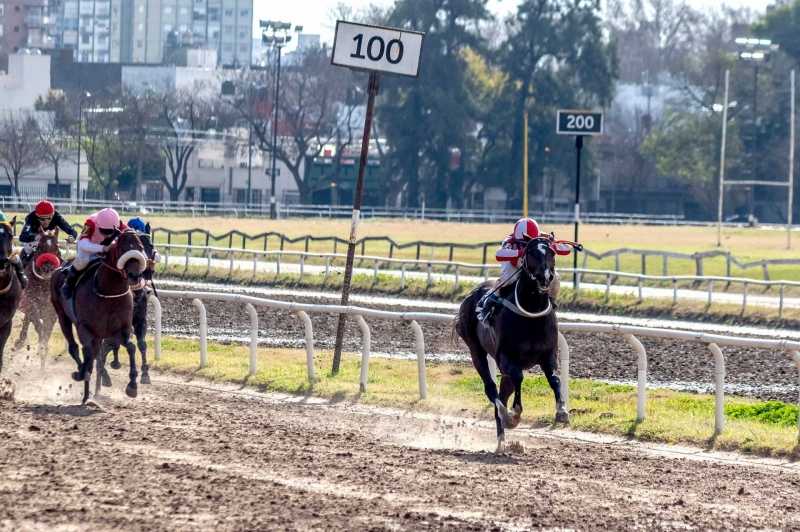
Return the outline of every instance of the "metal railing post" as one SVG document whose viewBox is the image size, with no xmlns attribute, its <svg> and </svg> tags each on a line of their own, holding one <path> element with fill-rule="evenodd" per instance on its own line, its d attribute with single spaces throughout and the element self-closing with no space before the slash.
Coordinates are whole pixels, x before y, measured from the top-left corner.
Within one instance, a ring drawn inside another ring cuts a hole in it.
<svg viewBox="0 0 800 532">
<path fill-rule="evenodd" d="M 427 383 L 425 361 L 425 345 L 423 332 L 417 321 L 412 320 L 410 324 L 411 328 L 414 330 L 416 341 L 416 348 L 418 367 L 419 390 L 420 398 L 424 400 L 427 399 Z"/>
<path fill-rule="evenodd" d="M 560 355 L 559 362 L 562 400 L 563 400 L 566 412 L 569 412 L 569 369 L 570 353 L 569 346 L 563 334 L 559 332 L 558 335 L 558 348 Z"/>
<path fill-rule="evenodd" d="M 362 333 L 362 353 L 360 379 L 360 392 L 363 393 L 367 390 L 370 353 L 371 349 L 371 334 L 367 323 L 361 315 L 355 315 L 356 321 L 361 329 Z"/>
<path fill-rule="evenodd" d="M 306 312 L 302 311 L 295 312 L 302 321 L 304 325 L 304 335 L 306 347 L 307 363 L 307 372 L 309 383 L 313 385 L 315 381 L 314 349 L 313 342 L 313 327 L 310 318 Z"/>
<path fill-rule="evenodd" d="M 252 304 L 248 303 L 244 307 L 250 317 L 251 323 L 250 354 L 250 360 L 249 375 L 255 375 L 257 371 L 258 349 L 258 316 L 256 311 Z"/>
<path fill-rule="evenodd" d="M 148 300 L 153 307 L 154 323 L 154 338 L 155 342 L 154 355 L 154 360 L 158 362 L 161 358 L 162 344 L 162 310 L 160 302 L 156 296 L 151 294 L 148 298 Z"/>
<path fill-rule="evenodd" d="M 715 371 L 715 435 L 721 434 L 724 428 L 724 388 L 725 366 L 723 353 L 715 343 L 710 343 L 707 347 L 714 357 Z"/>
<path fill-rule="evenodd" d="M 200 367 L 203 368 L 207 367 L 208 362 L 207 349 L 207 316 L 205 307 L 200 299 L 194 298 L 192 304 L 198 309 L 199 315 L 199 325 L 200 347 Z"/>
</svg>

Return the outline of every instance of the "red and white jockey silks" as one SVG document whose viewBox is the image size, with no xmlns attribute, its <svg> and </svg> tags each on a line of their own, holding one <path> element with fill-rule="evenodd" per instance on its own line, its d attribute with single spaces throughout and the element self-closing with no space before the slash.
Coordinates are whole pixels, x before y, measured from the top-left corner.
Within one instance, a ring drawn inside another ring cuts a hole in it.
<svg viewBox="0 0 800 532">
<path fill-rule="evenodd" d="M 515 267 L 517 267 L 519 258 L 524 254 L 524 249 L 518 244 L 524 241 L 525 234 L 532 238 L 541 237 L 548 237 L 549 233 L 540 231 L 538 224 L 532 219 L 525 218 L 520 220 L 516 223 L 512 232 L 502 243 L 495 256 L 497 261 L 502 262 L 509 262 Z M 554 243 L 553 248 L 557 255 L 569 255 L 572 249 L 566 244 L 558 243 Z"/>
</svg>

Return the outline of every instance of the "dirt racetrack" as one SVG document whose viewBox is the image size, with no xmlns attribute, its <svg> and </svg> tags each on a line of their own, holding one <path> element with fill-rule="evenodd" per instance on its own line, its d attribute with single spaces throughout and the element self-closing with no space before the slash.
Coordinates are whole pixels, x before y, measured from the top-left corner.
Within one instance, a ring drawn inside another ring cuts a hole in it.
<svg viewBox="0 0 800 532">
<path fill-rule="evenodd" d="M 141 386 L 139 399 L 129 400 L 116 388 L 95 407 L 68 406 L 79 402 L 78 386 L 68 387 L 68 365 L 52 366 L 46 378 L 20 377 L 16 401 L 0 401 L 0 531 L 346 530 L 800 530 L 800 469 L 794 465 L 758 464 L 739 457 L 697 458 L 699 451 L 684 455 L 623 441 L 578 441 L 571 432 L 518 430 L 508 435 L 524 443 L 524 454 L 494 456 L 494 427 L 471 419 L 441 418 L 345 404 L 261 394 L 157 375 L 152 386 Z"/>
</svg>

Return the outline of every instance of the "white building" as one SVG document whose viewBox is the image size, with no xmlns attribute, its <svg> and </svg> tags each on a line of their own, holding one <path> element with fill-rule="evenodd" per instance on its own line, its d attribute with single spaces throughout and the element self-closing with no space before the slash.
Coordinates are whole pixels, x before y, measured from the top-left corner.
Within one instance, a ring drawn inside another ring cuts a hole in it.
<svg viewBox="0 0 800 532">
<path fill-rule="evenodd" d="M 27 53 L 20 53 L 9 55 L 8 60 L 8 72 L 0 72 L 0 109 L 19 110 L 33 110 L 35 101 L 38 96 L 44 96 L 50 88 L 50 57 L 34 51 Z"/>
<path fill-rule="evenodd" d="M 122 85 L 143 92 L 149 88 L 159 93 L 165 93 L 183 89 L 190 89 L 201 83 L 210 94 L 219 93 L 222 81 L 220 72 L 212 68 L 201 68 L 166 66 L 144 65 L 140 66 L 134 65 L 124 65 L 121 70 L 121 79 Z"/>
<path fill-rule="evenodd" d="M 186 186 L 181 196 L 182 200 L 191 203 L 246 203 L 248 179 L 248 154 L 246 146 L 234 153 L 226 152 L 223 142 L 203 143 L 195 149 L 189 160 Z M 271 161 L 269 153 L 254 149 L 252 153 L 252 165 L 250 169 L 251 204 L 269 205 L 271 182 L 269 175 L 271 171 Z M 294 179 L 285 165 L 277 160 L 276 201 L 280 203 L 297 203 L 299 199 L 298 190 Z M 167 166 L 166 175 L 169 181 L 171 174 Z M 164 198 L 168 198 L 168 192 L 165 187 Z"/>
</svg>

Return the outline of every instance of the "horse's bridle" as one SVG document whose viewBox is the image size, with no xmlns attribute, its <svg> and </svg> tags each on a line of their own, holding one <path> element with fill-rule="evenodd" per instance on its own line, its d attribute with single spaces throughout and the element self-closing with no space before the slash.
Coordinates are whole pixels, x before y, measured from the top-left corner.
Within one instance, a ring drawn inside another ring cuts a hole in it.
<svg viewBox="0 0 800 532">
<path fill-rule="evenodd" d="M 528 247 L 534 245 L 535 242 L 547 244 L 547 247 L 555 253 L 555 249 L 553 247 L 553 240 L 549 237 L 543 237 L 532 238 L 527 241 L 525 251 L 520 261 L 520 271 L 525 272 L 528 276 L 536 285 L 540 293 L 543 293 L 541 285 L 533 273 L 531 273 L 527 266 Z M 555 278 L 555 272 L 547 268 L 550 272 L 551 278 Z"/>
</svg>

